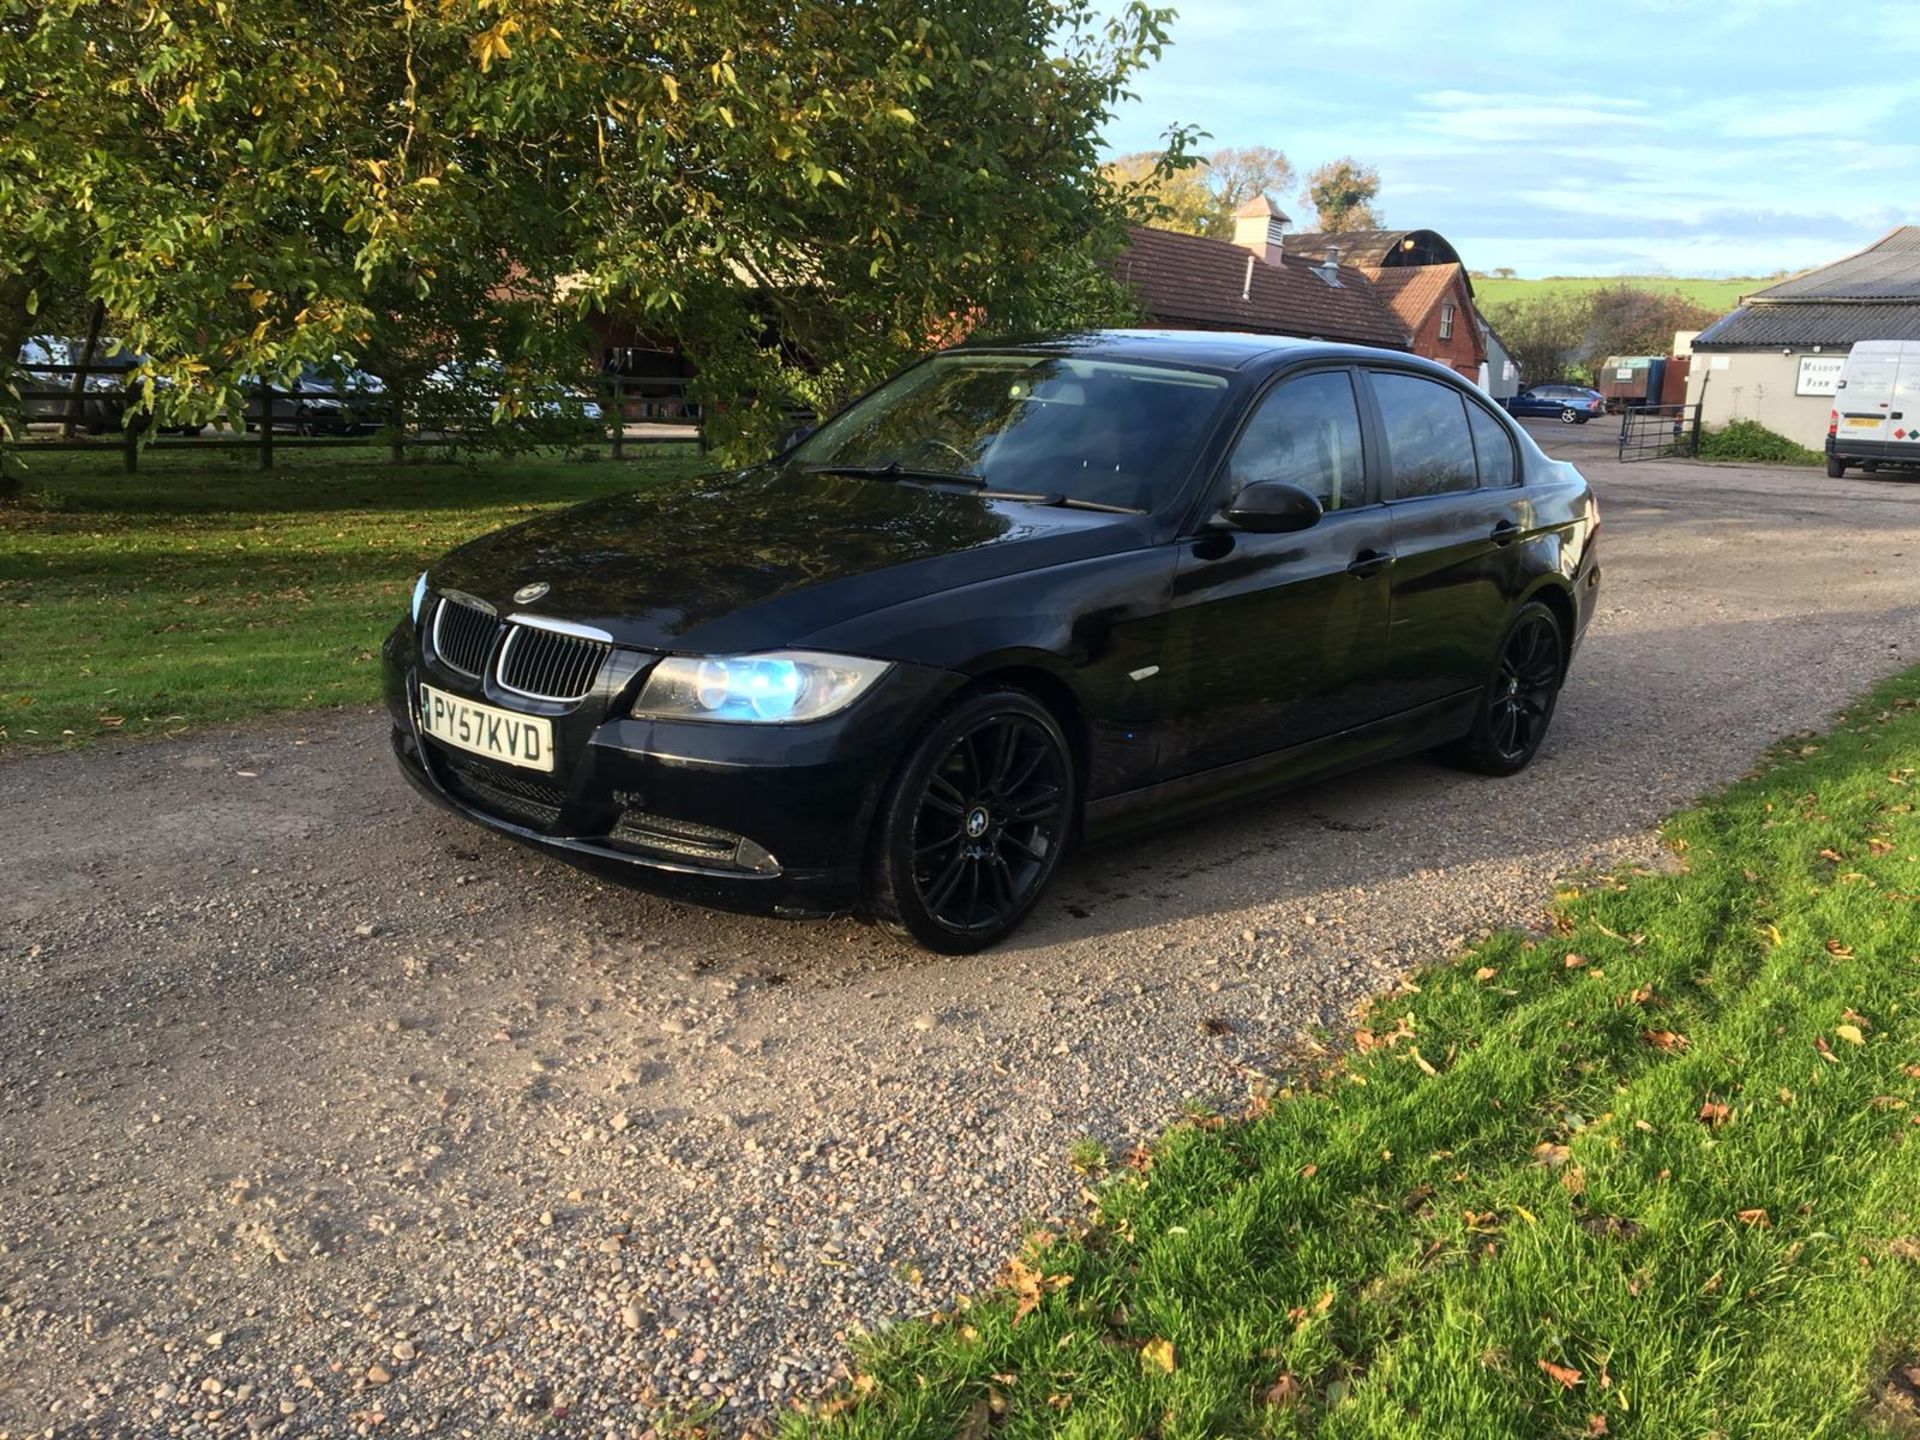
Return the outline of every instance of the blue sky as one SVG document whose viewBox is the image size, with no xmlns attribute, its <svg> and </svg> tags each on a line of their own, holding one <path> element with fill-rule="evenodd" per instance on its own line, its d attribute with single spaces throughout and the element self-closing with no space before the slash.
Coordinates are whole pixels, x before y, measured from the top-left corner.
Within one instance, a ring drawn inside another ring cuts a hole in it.
<svg viewBox="0 0 1920 1440">
<path fill-rule="evenodd" d="M 1106 132 L 1113 153 L 1156 147 L 1167 124 L 1186 120 L 1212 132 L 1211 144 L 1275 144 L 1300 170 L 1347 153 L 1379 166 L 1387 223 L 1440 230 L 1477 270 L 1509 265 L 1521 274 L 1765 274 L 1829 261 L 1869 243 L 1894 224 L 1920 220 L 1920 0 L 1809 3 L 1805 0 L 1603 0 L 1599 3 L 1464 3 L 1454 0 L 1168 0 L 1179 7 L 1171 45 Z M 1291 215 L 1300 209 L 1291 195 L 1276 198 Z"/>
</svg>

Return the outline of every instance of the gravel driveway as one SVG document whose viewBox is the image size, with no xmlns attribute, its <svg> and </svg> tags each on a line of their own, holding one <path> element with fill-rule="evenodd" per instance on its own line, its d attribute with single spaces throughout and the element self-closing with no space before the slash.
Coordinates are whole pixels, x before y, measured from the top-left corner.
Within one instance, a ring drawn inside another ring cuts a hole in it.
<svg viewBox="0 0 1920 1440">
<path fill-rule="evenodd" d="M 1413 761 L 1288 796 L 1139 846 L 1079 856 L 1013 946 L 968 960 L 923 956 L 852 922 L 784 926 L 681 909 L 601 883 L 431 812 L 393 774 L 380 714 L 360 711 L 0 765 L 0 1434 L 644 1434 L 653 1405 L 719 1402 L 739 1428 L 830 1378 L 852 1329 L 942 1304 L 990 1279 L 1023 1224 L 1075 1208 L 1074 1141 L 1124 1148 L 1197 1103 L 1236 1104 L 1409 964 L 1438 958 L 1487 927 L 1533 921 L 1563 873 L 1651 861 L 1661 813 L 1743 770 L 1775 736 L 1814 726 L 1878 676 L 1920 660 L 1920 485 L 1750 469 L 1609 461 L 1611 428 L 1545 426 L 1543 442 L 1586 465 L 1604 509 L 1602 604 L 1540 762 L 1519 779 L 1489 782 Z"/>
</svg>

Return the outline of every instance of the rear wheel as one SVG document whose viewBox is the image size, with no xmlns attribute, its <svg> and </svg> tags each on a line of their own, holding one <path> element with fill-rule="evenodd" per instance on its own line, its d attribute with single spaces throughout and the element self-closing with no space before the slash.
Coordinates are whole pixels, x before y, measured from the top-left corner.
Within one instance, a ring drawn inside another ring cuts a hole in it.
<svg viewBox="0 0 1920 1440">
<path fill-rule="evenodd" d="M 1030 911 L 1055 870 L 1076 814 L 1077 785 L 1072 753 L 1058 724 L 1044 706 L 1022 690 L 996 689 L 967 696 L 934 720 L 908 755 L 882 804 L 869 864 L 868 901 L 875 917 L 888 928 L 937 953 L 963 954 L 983 950 L 1008 936 Z"/>
<path fill-rule="evenodd" d="M 1516 612 L 1501 643 L 1498 661 L 1479 701 L 1472 729 L 1465 737 L 1438 752 L 1445 762 L 1486 775 L 1503 776 L 1518 772 L 1531 761 L 1547 734 L 1564 674 L 1565 641 L 1554 613 L 1544 604 L 1530 601 Z"/>
<path fill-rule="evenodd" d="M 1572 424 L 1579 423 L 1583 417 L 1571 407 L 1565 407 L 1560 411 L 1559 418 L 1563 424 Z"/>
<path fill-rule="evenodd" d="M 1826 473 L 1829 478 L 1843 478 L 1848 467 L 1845 461 L 1837 457 L 1829 456 L 1826 463 Z"/>
</svg>

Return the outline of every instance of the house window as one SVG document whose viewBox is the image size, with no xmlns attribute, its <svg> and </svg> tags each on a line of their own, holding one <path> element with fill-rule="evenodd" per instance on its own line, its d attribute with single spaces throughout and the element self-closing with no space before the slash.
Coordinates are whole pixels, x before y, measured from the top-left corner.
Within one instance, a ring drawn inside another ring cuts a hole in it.
<svg viewBox="0 0 1920 1440">
<path fill-rule="evenodd" d="M 1456 308 L 1452 303 L 1442 305 L 1439 328 L 1439 339 L 1444 340 L 1450 340 L 1453 336 Z"/>
</svg>

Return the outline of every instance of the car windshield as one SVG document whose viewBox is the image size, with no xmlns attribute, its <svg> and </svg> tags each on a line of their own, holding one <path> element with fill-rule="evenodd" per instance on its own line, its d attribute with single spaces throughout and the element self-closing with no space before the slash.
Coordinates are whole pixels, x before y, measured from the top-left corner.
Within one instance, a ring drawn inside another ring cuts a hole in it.
<svg viewBox="0 0 1920 1440">
<path fill-rule="evenodd" d="M 1054 494 L 1081 501 L 1148 511 L 1169 498 L 1227 391 L 1223 377 L 1180 369 L 1048 355 L 944 354 L 910 370 L 829 422 L 793 452 L 798 465 L 892 472 L 905 479 L 950 474 L 985 482 L 996 489 Z"/>
</svg>

